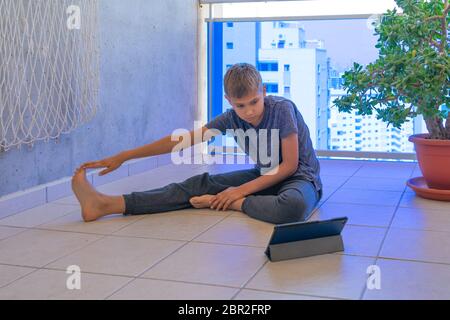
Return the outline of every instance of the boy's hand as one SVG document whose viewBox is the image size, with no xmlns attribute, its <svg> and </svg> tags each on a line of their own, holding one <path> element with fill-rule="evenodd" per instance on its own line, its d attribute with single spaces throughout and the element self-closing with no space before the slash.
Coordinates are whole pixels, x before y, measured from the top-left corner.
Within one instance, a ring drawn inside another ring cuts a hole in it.
<svg viewBox="0 0 450 320">
<path fill-rule="evenodd" d="M 246 195 L 241 188 L 237 187 L 230 187 L 225 190 L 217 194 L 214 199 L 211 203 L 211 209 L 222 210 L 227 210 L 227 209 L 233 202 L 242 198 L 246 196 Z"/>
<path fill-rule="evenodd" d="M 112 157 L 106 158 L 102 160 L 90 162 L 86 162 L 79 167 L 84 169 L 91 168 L 101 168 L 105 167 L 108 168 L 104 170 L 99 173 L 100 176 L 104 175 L 110 172 L 115 170 L 121 166 L 124 161 L 124 159 L 120 156 L 117 155 Z"/>
</svg>

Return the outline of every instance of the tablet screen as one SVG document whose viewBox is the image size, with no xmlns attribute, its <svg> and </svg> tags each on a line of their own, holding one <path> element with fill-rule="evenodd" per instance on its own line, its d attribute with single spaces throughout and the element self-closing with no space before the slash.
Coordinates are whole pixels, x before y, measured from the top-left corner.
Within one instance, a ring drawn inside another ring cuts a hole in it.
<svg viewBox="0 0 450 320">
<path fill-rule="evenodd" d="M 347 217 L 342 217 L 329 220 L 306 222 L 290 223 L 286 224 L 276 225 L 270 241 L 270 245 L 295 241 L 305 240 L 330 236 L 339 235 L 341 232 L 348 219 Z"/>
</svg>

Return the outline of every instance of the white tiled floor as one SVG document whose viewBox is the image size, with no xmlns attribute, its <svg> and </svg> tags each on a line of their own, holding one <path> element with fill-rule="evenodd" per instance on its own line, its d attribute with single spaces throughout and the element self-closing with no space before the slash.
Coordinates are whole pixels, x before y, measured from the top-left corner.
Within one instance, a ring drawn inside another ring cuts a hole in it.
<svg viewBox="0 0 450 320">
<path fill-rule="evenodd" d="M 321 160 L 321 174 L 325 190 L 323 198 L 311 219 L 320 220 L 343 216 L 349 217 L 349 221 L 343 232 L 345 252 L 272 263 L 263 254 L 274 225 L 252 219 L 241 213 L 191 209 L 152 215 L 130 216 L 115 215 L 90 223 L 82 223 L 80 209 L 74 197 L 69 197 L 4 218 L 0 222 L 0 299 L 299 299 L 450 299 L 450 203 L 420 199 L 405 186 L 407 178 L 419 175 L 420 171 L 415 163 L 377 162 L 334 160 Z M 250 166 L 175 166 L 170 165 L 97 187 L 104 193 L 120 194 L 160 187 L 168 183 L 181 181 L 193 175 L 208 171 L 213 174 L 246 168 Z M 81 269 L 81 290 L 68 290 L 65 283 L 70 275 L 65 272 L 69 265 L 78 265 Z M 380 267 L 381 290 L 367 290 L 368 268 L 371 264 Z"/>
</svg>

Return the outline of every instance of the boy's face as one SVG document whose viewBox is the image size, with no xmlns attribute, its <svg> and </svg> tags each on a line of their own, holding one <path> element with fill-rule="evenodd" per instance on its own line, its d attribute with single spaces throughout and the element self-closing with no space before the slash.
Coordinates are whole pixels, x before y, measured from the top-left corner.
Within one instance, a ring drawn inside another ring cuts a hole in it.
<svg viewBox="0 0 450 320">
<path fill-rule="evenodd" d="M 266 89 L 264 85 L 263 90 L 255 90 L 244 97 L 240 98 L 236 98 L 225 96 L 225 97 L 231 105 L 233 109 L 241 119 L 253 125 L 253 126 L 257 126 L 262 120 L 264 113 L 264 98 L 266 95 Z"/>
</svg>

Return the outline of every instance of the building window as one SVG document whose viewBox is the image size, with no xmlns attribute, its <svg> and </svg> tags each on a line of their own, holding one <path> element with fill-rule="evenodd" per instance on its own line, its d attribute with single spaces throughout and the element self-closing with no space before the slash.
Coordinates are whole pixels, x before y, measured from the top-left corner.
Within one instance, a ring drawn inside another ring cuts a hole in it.
<svg viewBox="0 0 450 320">
<path fill-rule="evenodd" d="M 254 65 L 260 72 L 267 89 L 268 95 L 281 96 L 294 101 L 297 106 L 307 105 L 316 106 L 310 110 L 305 118 L 311 131 L 315 133 L 313 144 L 318 150 L 332 149 L 337 143 L 337 150 L 354 150 L 358 147 L 363 151 L 373 151 L 362 146 L 369 143 L 371 148 L 378 144 L 377 151 L 389 152 L 390 148 L 385 145 L 392 141 L 397 141 L 398 146 L 405 138 L 406 134 L 416 133 L 413 123 L 400 132 L 385 129 L 385 123 L 370 115 L 359 115 L 355 112 L 344 114 L 336 110 L 333 100 L 346 94 L 342 87 L 344 72 L 350 68 L 355 60 L 364 66 L 378 57 L 378 51 L 372 44 L 377 40 L 367 28 L 366 19 L 355 18 L 329 19 L 325 16 L 317 20 L 286 21 L 286 27 L 282 21 L 269 21 L 259 18 L 237 21 L 234 16 L 227 16 L 221 21 L 208 21 L 207 45 L 209 50 L 204 62 L 207 67 L 208 87 L 208 121 L 224 112 L 229 105 L 228 101 L 224 98 L 223 77 L 230 64 L 237 62 L 245 62 Z M 301 85 L 307 81 L 312 87 L 311 94 L 306 95 L 296 94 L 304 89 Z M 411 152 L 413 147 L 406 142 L 404 152 Z M 235 2 L 235 0 L 225 1 L 212 0 L 209 2 Z M 314 55 L 306 57 L 306 53 L 315 50 Z M 333 138 L 342 138 L 337 142 L 330 143 Z M 329 28 L 335 29 L 335 33 L 329 34 Z M 345 47 L 352 49 L 340 54 Z M 343 143 L 344 136 L 349 140 Z M 317 46 L 321 39 L 324 42 Z M 223 143 L 221 138 L 217 143 Z M 272 1 L 281 3 L 286 1 Z M 361 140 L 360 144 L 354 143 Z"/>
<path fill-rule="evenodd" d="M 265 84 L 266 88 L 266 92 L 269 93 L 278 93 L 278 84 L 274 83 L 267 83 Z"/>
<path fill-rule="evenodd" d="M 260 62 L 258 65 L 258 70 L 261 71 L 278 71 L 278 63 L 276 62 Z"/>
</svg>

